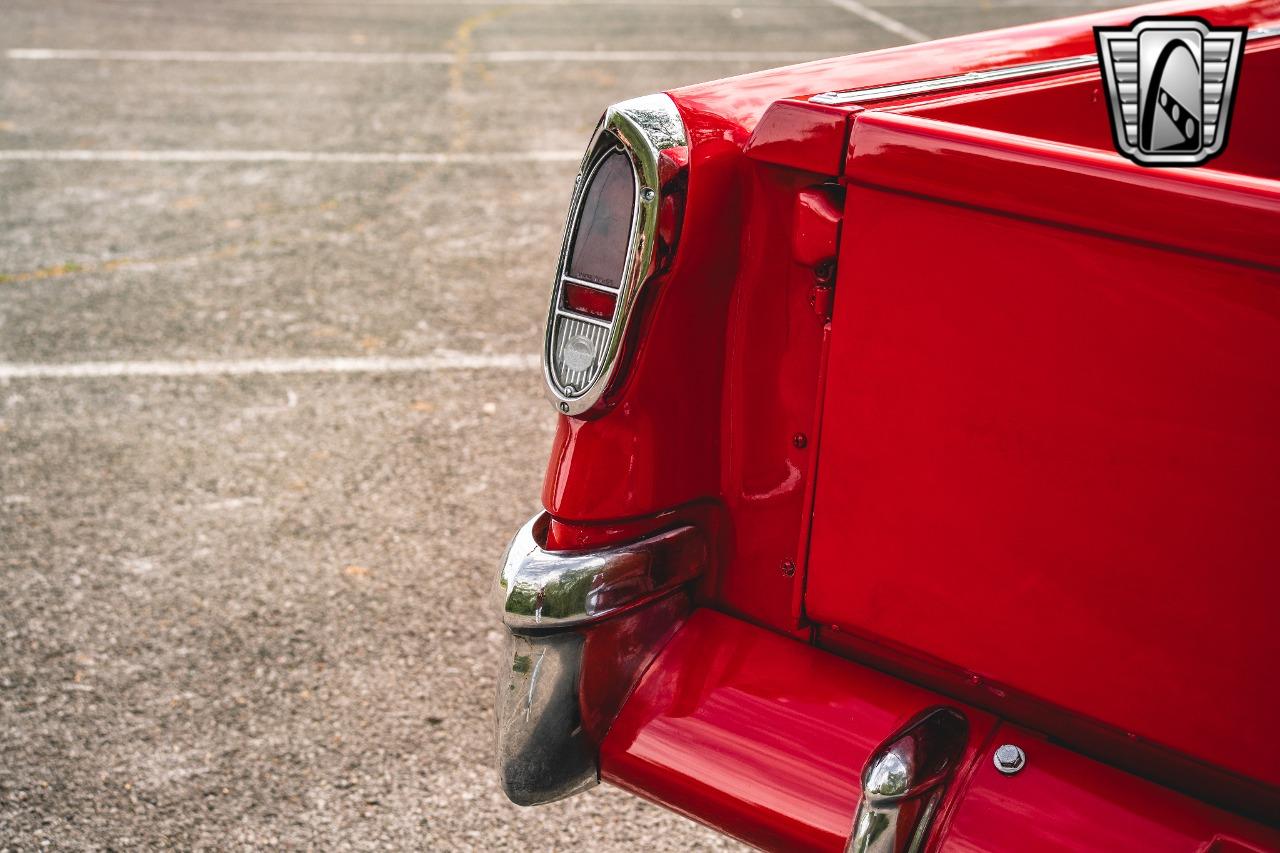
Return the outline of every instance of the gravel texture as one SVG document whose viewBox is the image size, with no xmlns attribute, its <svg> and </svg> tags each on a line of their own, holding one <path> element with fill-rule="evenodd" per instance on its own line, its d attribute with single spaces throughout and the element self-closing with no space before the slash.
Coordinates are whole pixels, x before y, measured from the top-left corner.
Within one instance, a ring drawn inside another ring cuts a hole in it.
<svg viewBox="0 0 1280 853">
<path fill-rule="evenodd" d="M 535 509 L 554 422 L 536 371 L 491 369 L 418 374 L 10 380 L 0 392 L 0 850 L 178 848 L 636 850 L 730 849 L 737 845 L 681 817 L 607 787 L 546 808 L 520 809 L 504 800 L 491 767 L 493 674 L 500 635 L 487 595 L 507 538 Z M 574 164 L 434 165 L 0 162 L 0 363 L 536 352 Z M 10 0 L 0 12 L 0 148 L 490 152 L 580 149 L 606 103 L 761 66 L 749 59 L 677 62 L 484 64 L 473 57 L 483 50 L 616 49 L 851 52 L 895 45 L 900 38 L 825 0 L 712 0 L 690 3 L 273 0 L 269 2 Z M 438 51 L 454 56 L 452 64 L 229 63 L 17 60 L 3 51 L 25 48 L 165 50 Z M 937 37 L 1086 10 L 1089 2 L 905 0 L 871 5 Z"/>
</svg>

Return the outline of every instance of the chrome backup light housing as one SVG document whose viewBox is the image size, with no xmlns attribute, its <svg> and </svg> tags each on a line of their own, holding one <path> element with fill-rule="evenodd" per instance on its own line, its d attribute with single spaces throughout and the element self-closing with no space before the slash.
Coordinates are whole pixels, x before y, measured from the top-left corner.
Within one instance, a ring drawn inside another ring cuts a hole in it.
<svg viewBox="0 0 1280 853">
<path fill-rule="evenodd" d="M 588 146 L 577 177 L 551 299 L 543 352 L 543 369 L 549 396 L 560 412 L 574 417 L 604 409 L 603 397 L 617 374 L 626 335 L 640 289 L 656 270 L 659 212 L 664 198 L 658 158 L 664 150 L 688 147 L 685 128 L 672 99 L 663 93 L 625 101 L 607 108 Z M 570 255 L 580 222 L 582 203 L 596 169 L 611 153 L 621 150 L 629 158 L 635 180 L 630 236 L 617 288 L 570 277 L 568 283 L 613 294 L 615 300 L 612 318 L 605 320 L 566 308 L 563 290 L 569 275 Z M 577 372 L 582 387 L 557 374 L 555 349 L 562 326 L 581 329 L 595 348 L 592 366 Z"/>
</svg>

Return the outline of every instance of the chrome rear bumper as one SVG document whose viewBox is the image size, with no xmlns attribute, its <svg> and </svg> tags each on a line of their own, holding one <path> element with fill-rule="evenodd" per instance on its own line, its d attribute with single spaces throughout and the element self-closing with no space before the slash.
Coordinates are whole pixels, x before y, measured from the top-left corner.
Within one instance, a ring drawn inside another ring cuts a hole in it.
<svg viewBox="0 0 1280 853">
<path fill-rule="evenodd" d="M 507 629 L 506 646 L 499 673 L 495 711 L 499 773 L 506 794 L 516 804 L 531 805 L 559 800 L 598 783 L 598 746 L 584 722 L 580 699 L 587 642 L 601 623 L 610 622 L 613 636 L 626 638 L 628 646 L 618 672 L 606 672 L 603 677 L 627 682 L 628 689 L 690 606 L 688 596 L 676 591 L 703 572 L 707 562 L 707 542 L 694 527 L 684 526 L 628 544 L 584 551 L 549 551 L 542 548 L 549 516 L 541 512 L 522 527 L 508 548 L 496 590 L 497 603 Z M 598 713 L 615 714 L 617 709 L 600 708 Z M 619 657 L 605 653 L 603 661 Z"/>
</svg>

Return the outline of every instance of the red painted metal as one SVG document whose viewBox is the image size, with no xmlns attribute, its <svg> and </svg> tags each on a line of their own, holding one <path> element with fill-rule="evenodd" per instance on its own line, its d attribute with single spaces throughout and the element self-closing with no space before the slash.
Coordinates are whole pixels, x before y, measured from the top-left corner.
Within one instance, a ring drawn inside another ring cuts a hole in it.
<svg viewBox="0 0 1280 853">
<path fill-rule="evenodd" d="M 694 144 L 681 250 L 669 275 L 652 282 L 653 305 L 641 319 L 643 332 L 618 407 L 596 421 L 561 418 L 543 494 L 544 504 L 557 520 L 581 526 L 612 524 L 660 512 L 701 498 L 716 501 L 732 521 L 723 566 L 733 565 L 733 579 L 723 577 L 717 597 L 729 608 L 783 628 L 794 624 L 790 603 L 797 578 L 784 572 L 784 561 L 798 562 L 810 451 L 792 442 L 797 433 L 813 434 L 818 371 L 825 321 L 811 306 L 817 270 L 788 251 L 777 251 L 778 237 L 795 231 L 799 199 L 821 176 L 780 170 L 748 171 L 740 151 L 722 140 Z M 828 221 L 799 244 L 813 247 L 828 239 L 836 223 Z M 827 214 L 830 205 L 813 200 Z"/>
<path fill-rule="evenodd" d="M 913 649 L 1037 699 L 1126 731 L 1280 791 L 1280 745 L 1272 731 L 1280 684 L 1260 676 L 1275 658 L 1274 602 L 1279 600 L 1280 429 L 1280 274 L 882 191 L 849 189 L 841 266 L 858 276 L 840 282 L 832 339 L 806 606 L 814 620 Z M 917 251 L 926 234 L 930 252 Z"/>
<path fill-rule="evenodd" d="M 1266 105 L 1264 93 L 1280 88 L 1280 37 L 1253 43 L 1245 56 L 1251 100 L 1235 118 L 1229 151 L 1208 167 L 1193 169 L 1153 169 L 1125 161 L 1112 147 L 1096 71 L 945 100 L 941 105 L 916 105 L 903 113 L 868 109 L 855 118 L 845 176 L 855 181 L 1107 233 L 1171 247 L 1270 266 L 1280 266 L 1280 248 L 1272 237 L 1280 231 L 1280 163 L 1274 142 L 1280 135 L 1280 116 Z"/>
<path fill-rule="evenodd" d="M 1082 715 L 1064 713 L 1064 709 L 1017 692 L 1006 685 L 881 638 L 867 638 L 831 627 L 816 627 L 817 646 L 929 688 L 965 704 L 986 710 L 1043 732 L 1049 732 L 1062 743 L 1095 760 L 1127 769 L 1145 778 L 1188 791 L 1219 804 L 1223 809 L 1252 816 L 1265 822 L 1275 823 L 1275 789 L 1243 782 L 1240 777 L 1221 768 L 1195 761 L 1114 727 L 1105 726 Z"/>
<path fill-rule="evenodd" d="M 713 118 L 732 130 L 733 138 L 744 144 L 768 108 L 776 101 L 830 91 L 838 91 L 947 76 L 970 71 L 1095 53 L 1093 26 L 1126 26 L 1139 16 L 1198 15 L 1217 25 L 1262 26 L 1280 19 L 1280 0 L 1244 0 L 1215 4 L 1191 0 L 1179 0 L 1100 12 L 1089 15 L 957 37 L 908 46 L 806 63 L 683 88 L 670 93 L 687 115 Z"/>
<path fill-rule="evenodd" d="M 1095 68 L 1019 84 L 969 90 L 901 109 L 907 112 L 958 125 L 1048 141 L 1055 150 L 1066 144 L 1115 156 L 1109 116 L 1105 108 L 1100 75 Z M 1280 132 L 1280 115 L 1273 107 L 1276 88 L 1280 83 L 1280 36 L 1247 41 L 1239 90 L 1236 95 L 1228 147 L 1205 168 L 1149 170 L 1159 174 L 1233 173 L 1238 177 L 1280 179 L 1280 161 L 1274 142 Z"/>
<path fill-rule="evenodd" d="M 847 125 L 851 112 L 847 107 L 829 106 L 798 99 L 783 99 L 770 104 L 744 148 L 748 156 L 759 161 L 820 174 L 839 174 L 844 159 L 847 140 Z"/>
<path fill-rule="evenodd" d="M 1193 252 L 1273 267 L 1280 266 L 1280 248 L 1270 236 L 1280 232 L 1280 181 L 1239 176 L 1208 168 L 1158 170 L 1132 164 L 1115 154 L 1067 148 L 1038 140 L 979 129 L 959 127 L 912 115 L 866 112 L 857 119 L 852 137 L 859 153 L 850 159 L 847 172 L 852 180 L 1151 243 L 1184 252 Z"/>
<path fill-rule="evenodd" d="M 778 567 L 803 553 L 805 474 L 811 454 L 789 444 L 795 432 L 816 433 L 816 377 L 821 354 L 822 317 L 801 317 L 814 295 L 811 271 L 776 250 L 776 238 L 791 227 L 796 195 L 802 188 L 837 175 L 838 158 L 830 152 L 854 110 L 810 104 L 794 97 L 822 90 L 874 85 L 1092 52 L 1092 25 L 1124 23 L 1131 14 L 1201 13 L 1215 22 L 1254 25 L 1280 17 L 1280 0 L 1206 6 L 1186 2 L 1167 3 L 796 66 L 672 92 L 689 132 L 689 181 L 679 251 L 670 270 L 646 288 L 619 405 L 598 420 L 560 419 L 543 489 L 543 504 L 556 518 L 574 523 L 597 524 L 636 519 L 704 498 L 723 502 L 737 532 L 731 550 L 734 577 L 726 581 L 722 595 L 727 606 L 782 629 L 794 625 L 790 607 L 781 606 L 801 581 L 803 569 L 790 579 Z M 767 106 L 790 97 L 771 120 L 756 127 Z"/>
<path fill-rule="evenodd" d="M 614 618 L 585 633 L 579 687 L 579 702 L 582 727 L 594 743 L 601 743 L 642 674 L 651 663 L 655 654 L 679 628 L 691 609 L 687 593 L 679 592 L 649 606 L 644 619 Z"/>
<path fill-rule="evenodd" d="M 822 264 L 834 263 L 838 246 L 840 225 L 842 214 L 842 193 L 830 185 L 802 190 L 796 197 L 796 208 L 792 230 L 792 256 L 798 264 L 810 268 L 815 268 Z"/>
<path fill-rule="evenodd" d="M 793 441 L 796 434 L 813 435 L 818 426 L 814 419 L 826 318 L 813 309 L 814 288 L 826 268 L 787 251 L 781 237 L 796 233 L 805 205 L 796 201 L 805 196 L 823 208 L 812 188 L 810 175 L 764 169 L 752 183 L 753 215 L 740 250 L 745 274 L 739 279 L 729 309 L 720 436 L 720 498 L 733 525 L 733 552 L 721 579 L 718 600 L 725 607 L 785 630 L 793 626 L 790 599 L 802 575 L 788 571 L 788 564 L 800 565 L 812 450 Z"/>
<path fill-rule="evenodd" d="M 989 853 L 1139 851 L 1146 853 L 1240 853 L 1280 849 L 1280 833 L 1081 756 L 1015 726 L 1000 725 L 990 743 L 1013 743 L 1026 753 L 1026 767 L 1014 776 L 1003 776 L 989 759 L 979 762 L 961 801 L 935 842 L 934 849 L 949 853 Z"/>
<path fill-rule="evenodd" d="M 553 518 L 548 523 L 544 548 L 553 551 L 571 551 L 598 548 L 621 542 L 638 540 L 666 528 L 677 526 L 679 515 L 672 511 L 627 522 L 584 525 L 569 523 Z"/>
<path fill-rule="evenodd" d="M 1029 730 L 997 722 L 990 716 L 884 674 L 711 610 L 698 610 L 683 625 L 647 671 L 602 743 L 601 778 L 767 850 L 844 850 L 858 804 L 860 772 L 870 755 L 919 711 L 942 704 L 960 710 L 970 723 L 970 743 L 934 825 L 930 851 L 1205 851 L 1260 851 L 1280 849 L 1279 832 L 1067 750 Z M 1013 777 L 1000 774 L 991 761 L 996 745 L 1017 744 L 1027 755 L 1026 767 Z"/>
<path fill-rule="evenodd" d="M 672 92 L 692 140 L 672 168 L 689 167 L 672 265 L 645 288 L 617 406 L 595 421 L 561 418 L 544 487 L 550 549 L 596 548 L 688 518 L 714 531 L 714 564 L 697 597 L 759 626 L 808 638 L 837 651 L 1044 731 L 1091 755 L 1268 820 L 1280 813 L 1280 746 L 1268 737 L 1280 686 L 1263 676 L 1278 648 L 1265 629 L 1279 592 L 1275 522 L 1280 503 L 1280 249 L 1280 162 L 1274 155 L 1280 120 L 1269 104 L 1280 67 L 1277 44 L 1252 42 L 1229 151 L 1208 169 L 1144 170 L 1112 151 L 1095 70 L 863 109 L 813 105 L 804 96 L 1094 52 L 1091 26 L 1123 24 L 1142 14 L 1200 14 L 1216 25 L 1280 22 L 1280 0 L 1220 4 L 1166 3 L 771 71 Z M 672 640 L 608 729 L 631 647 L 654 639 L 600 636 L 584 677 L 584 724 L 603 741 L 603 777 L 747 840 L 768 847 L 838 849 L 851 824 L 860 761 L 931 692 L 725 615 L 699 610 Z M 1272 844 L 1253 827 L 1055 746 L 1043 774 L 991 779 L 989 755 L 976 768 L 969 800 L 950 799 L 941 820 L 955 849 L 1041 849 L 1074 835 L 1098 849 L 1117 836 L 1091 825 L 1090 785 L 1112 804 L 1096 812 L 1126 833 L 1166 821 L 1158 843 Z M 831 324 L 814 306 L 828 228 L 843 234 Z M 847 190 L 841 222 L 811 203 L 840 177 Z M 991 835 L 991 820 L 1024 827 L 1063 803 L 1042 834 Z"/>
<path fill-rule="evenodd" d="M 844 850 L 858 802 L 860 773 L 870 754 L 919 712 L 937 705 L 955 705 L 927 691 L 709 609 L 696 611 L 648 670 L 605 739 L 601 753 L 601 778 L 686 814 L 749 843 L 771 850 Z M 970 742 L 963 766 L 972 766 L 994 720 L 982 712 L 960 708 L 970 722 Z"/>
</svg>

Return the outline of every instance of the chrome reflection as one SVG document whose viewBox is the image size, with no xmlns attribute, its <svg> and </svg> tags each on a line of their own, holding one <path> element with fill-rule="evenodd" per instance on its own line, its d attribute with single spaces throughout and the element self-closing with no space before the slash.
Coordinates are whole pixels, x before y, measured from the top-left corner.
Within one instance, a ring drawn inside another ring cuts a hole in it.
<svg viewBox="0 0 1280 853">
<path fill-rule="evenodd" d="M 862 774 L 862 795 L 851 836 L 845 850 L 851 853 L 913 853 L 923 850 L 930 824 L 940 802 L 950 774 L 962 756 L 968 740 L 968 723 L 960 713 L 950 708 L 934 708 L 918 716 L 871 756 Z"/>
<path fill-rule="evenodd" d="M 849 105 L 936 92 L 1024 78 L 1095 66 L 1098 62 L 1096 54 L 1086 55 L 989 69 L 950 76 L 840 92 L 826 92 L 809 98 L 812 102 L 827 105 Z"/>
<path fill-rule="evenodd" d="M 507 796 L 518 805 L 532 805 L 554 801 L 589 788 L 598 782 L 596 746 L 585 731 L 579 701 L 584 650 L 593 629 L 607 621 L 627 637 L 638 638 L 637 658 L 656 653 L 657 640 L 689 610 L 688 595 L 679 589 L 704 571 L 708 553 L 705 539 L 694 527 L 682 527 L 621 546 L 581 551 L 554 552 L 542 549 L 549 518 L 544 512 L 523 525 L 508 548 L 496 589 L 496 602 L 508 632 L 499 673 L 495 714 L 500 779 Z"/>
<path fill-rule="evenodd" d="M 578 686 L 584 638 L 575 632 L 533 637 L 507 632 L 503 665 L 499 675 L 495 713 L 498 735 L 501 782 L 508 797 L 517 805 L 533 805 L 561 799 L 594 786 L 598 782 L 595 750 L 579 720 Z"/>
<path fill-rule="evenodd" d="M 540 513 L 523 526 L 509 547 L 497 588 L 498 602 L 505 624 L 512 629 L 566 628 L 597 622 L 627 608 L 637 606 L 696 577 L 705 568 L 708 552 L 704 538 L 694 527 L 684 526 L 631 543 L 609 548 L 580 551 L 545 551 L 538 543 L 544 539 L 548 516 Z"/>
</svg>

